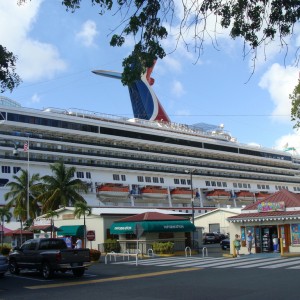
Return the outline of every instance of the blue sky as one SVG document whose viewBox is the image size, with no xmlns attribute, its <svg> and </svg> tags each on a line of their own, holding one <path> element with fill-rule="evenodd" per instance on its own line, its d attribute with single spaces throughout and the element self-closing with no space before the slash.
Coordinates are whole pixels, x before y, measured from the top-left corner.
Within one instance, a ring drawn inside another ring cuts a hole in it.
<svg viewBox="0 0 300 300">
<path fill-rule="evenodd" d="M 163 106 L 173 122 L 188 124 L 203 122 L 216 125 L 223 124 L 228 131 L 242 143 L 281 149 L 287 144 L 294 147 L 300 152 L 300 133 L 293 131 L 293 124 L 290 120 L 290 102 L 289 97 L 298 81 L 299 68 L 293 66 L 294 52 L 300 43 L 298 26 L 295 27 L 295 37 L 287 40 L 289 44 L 289 52 L 284 62 L 285 53 L 276 41 L 265 48 L 258 49 L 256 67 L 253 75 L 251 55 L 243 57 L 243 45 L 241 41 L 230 39 L 227 33 L 218 28 L 218 45 L 214 48 L 210 41 L 205 42 L 203 54 L 197 59 L 197 53 L 189 52 L 179 43 L 177 51 L 173 52 L 177 27 L 175 25 L 170 32 L 170 37 L 163 43 L 170 55 L 157 62 L 152 76 L 155 80 L 154 89 Z M 109 114 L 132 117 L 132 111 L 128 91 L 119 81 L 94 75 L 91 71 L 98 69 L 122 71 L 122 59 L 130 53 L 134 39 L 129 40 L 123 48 L 113 48 L 109 46 L 110 34 L 119 24 L 119 19 L 110 12 L 100 17 L 96 6 L 92 7 L 87 0 L 83 7 L 74 13 L 67 12 L 61 4 L 61 0 L 32 0 L 21 6 L 16 5 L 17 0 L 0 0 L 0 40 L 3 45 L 18 56 L 17 72 L 23 78 L 23 83 L 11 93 L 7 92 L 3 94 L 24 106 L 40 109 L 48 107 L 69 108 L 77 108 Z M 187 35 L 186 40 L 191 42 L 191 38 Z M 180 7 L 176 13 L 181 14 Z M 267 53 L 267 61 L 263 54 Z"/>
</svg>

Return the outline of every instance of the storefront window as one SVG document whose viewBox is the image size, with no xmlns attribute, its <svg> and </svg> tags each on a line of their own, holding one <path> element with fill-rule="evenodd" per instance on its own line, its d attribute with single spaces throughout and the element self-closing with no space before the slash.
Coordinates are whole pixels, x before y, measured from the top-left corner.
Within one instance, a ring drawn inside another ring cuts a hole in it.
<svg viewBox="0 0 300 300">
<path fill-rule="evenodd" d="M 300 224 L 291 224 L 292 236 L 292 244 L 295 245 L 300 245 Z"/>
<path fill-rule="evenodd" d="M 245 227 L 241 227 L 241 238 L 242 246 L 245 247 L 246 245 L 246 231 Z"/>
</svg>

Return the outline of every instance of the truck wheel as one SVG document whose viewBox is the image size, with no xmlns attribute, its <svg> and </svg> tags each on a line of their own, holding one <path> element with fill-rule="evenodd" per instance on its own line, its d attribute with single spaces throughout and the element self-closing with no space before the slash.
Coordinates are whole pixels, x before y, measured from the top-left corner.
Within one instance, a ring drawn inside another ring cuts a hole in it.
<svg viewBox="0 0 300 300">
<path fill-rule="evenodd" d="M 74 276 L 77 277 L 82 277 L 84 275 L 85 271 L 85 269 L 83 268 L 79 268 L 77 269 L 73 269 L 72 271 Z"/>
<path fill-rule="evenodd" d="M 42 273 L 43 278 L 46 279 L 50 279 L 53 275 L 53 271 L 50 266 L 49 263 L 45 262 L 46 263 L 43 263 L 41 271 Z"/>
<path fill-rule="evenodd" d="M 20 273 L 20 269 L 18 267 L 17 263 L 13 260 L 9 262 L 9 270 L 11 274 L 18 275 Z"/>
</svg>

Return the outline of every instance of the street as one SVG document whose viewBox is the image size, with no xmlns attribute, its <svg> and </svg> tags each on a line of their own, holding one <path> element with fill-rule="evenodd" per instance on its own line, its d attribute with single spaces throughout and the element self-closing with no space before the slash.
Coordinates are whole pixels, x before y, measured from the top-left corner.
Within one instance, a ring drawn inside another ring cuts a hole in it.
<svg viewBox="0 0 300 300">
<path fill-rule="evenodd" d="M 71 273 L 62 274 L 58 272 L 52 280 L 43 280 L 37 272 L 23 272 L 18 276 L 8 275 L 0 280 L 0 299 L 69 299 L 140 299 L 225 299 L 299 299 L 299 293 L 297 288 L 300 265 L 300 258 L 286 258 L 256 255 L 239 258 L 226 258 L 220 256 L 202 258 L 202 254 L 197 256 L 187 257 L 183 256 L 177 257 L 158 257 L 140 260 L 137 267 L 134 261 L 128 261 L 118 258 L 117 262 L 111 261 L 105 264 L 103 258 L 100 263 L 96 263 L 87 270 L 83 278 L 74 278 Z"/>
</svg>

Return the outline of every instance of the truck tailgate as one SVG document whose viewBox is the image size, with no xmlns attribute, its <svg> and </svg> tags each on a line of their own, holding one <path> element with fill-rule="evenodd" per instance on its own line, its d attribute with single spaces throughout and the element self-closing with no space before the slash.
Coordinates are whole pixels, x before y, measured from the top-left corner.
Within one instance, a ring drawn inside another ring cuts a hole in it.
<svg viewBox="0 0 300 300">
<path fill-rule="evenodd" d="M 65 250 L 61 250 L 61 263 L 74 263 L 89 262 L 90 260 L 90 253 L 89 249 L 63 249 Z"/>
</svg>

